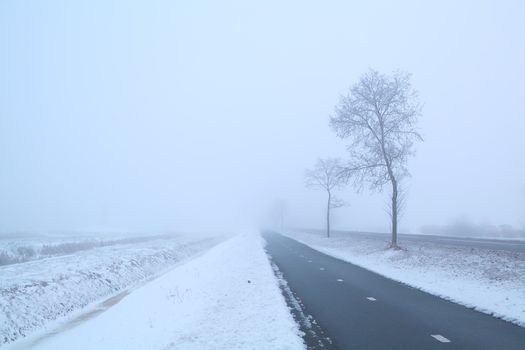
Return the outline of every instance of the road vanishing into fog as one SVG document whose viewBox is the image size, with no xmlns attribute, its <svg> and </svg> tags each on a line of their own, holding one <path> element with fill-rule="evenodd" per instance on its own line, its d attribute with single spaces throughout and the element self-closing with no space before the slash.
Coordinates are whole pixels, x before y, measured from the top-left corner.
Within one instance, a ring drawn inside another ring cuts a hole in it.
<svg viewBox="0 0 525 350">
<path fill-rule="evenodd" d="M 325 347 L 337 349 L 386 349 L 390 350 L 429 349 L 525 349 L 525 329 L 510 323 L 445 300 L 394 281 L 354 265 L 321 253 L 292 239 L 273 233 L 265 233 L 267 244 L 266 249 L 279 269 L 294 295 L 301 301 L 304 313 L 313 317 L 322 332 L 332 340 L 332 344 Z M 305 337 L 311 349 L 319 348 L 317 341 L 310 341 Z"/>
<path fill-rule="evenodd" d="M 399 234 L 399 240 L 425 242 L 448 245 L 475 248 L 521 252 L 525 252 L 525 241 L 515 240 L 492 239 L 476 238 L 461 237 L 445 236 L 425 235 Z M 390 239 L 391 234 L 384 234 L 387 239 Z"/>
<path fill-rule="evenodd" d="M 398 240 L 402 246 L 403 241 L 409 241 L 438 244 L 452 246 L 456 246 L 483 249 L 500 250 L 525 253 L 525 240 L 496 239 L 476 238 L 453 236 L 423 235 L 421 234 L 398 234 Z M 386 241 L 389 241 L 391 237 L 391 233 L 381 233 L 333 230 L 331 235 L 340 237 L 349 236 L 357 236 L 375 239 L 382 239 Z M 297 232 L 312 232 L 324 234 L 324 230 L 301 229 Z"/>
</svg>

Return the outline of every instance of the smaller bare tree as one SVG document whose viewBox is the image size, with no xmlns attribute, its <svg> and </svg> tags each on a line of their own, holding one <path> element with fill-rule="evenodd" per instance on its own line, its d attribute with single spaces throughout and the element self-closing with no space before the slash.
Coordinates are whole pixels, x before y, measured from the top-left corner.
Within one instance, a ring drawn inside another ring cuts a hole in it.
<svg viewBox="0 0 525 350">
<path fill-rule="evenodd" d="M 317 188 L 325 190 L 327 194 L 326 221 L 326 231 L 327 237 L 330 237 L 330 223 L 331 209 L 339 208 L 345 205 L 343 201 L 335 197 L 333 193 L 335 189 L 340 188 L 344 183 L 347 180 L 341 176 L 341 170 L 342 168 L 339 159 L 333 158 L 327 158 L 325 159 L 318 159 L 314 169 L 307 171 L 305 176 L 306 182 L 306 186 L 312 188 Z"/>
<path fill-rule="evenodd" d="M 282 199 L 277 199 L 273 201 L 269 214 L 274 227 L 276 231 L 284 232 L 285 228 L 285 219 L 287 211 L 287 200 L 280 198 Z"/>
</svg>

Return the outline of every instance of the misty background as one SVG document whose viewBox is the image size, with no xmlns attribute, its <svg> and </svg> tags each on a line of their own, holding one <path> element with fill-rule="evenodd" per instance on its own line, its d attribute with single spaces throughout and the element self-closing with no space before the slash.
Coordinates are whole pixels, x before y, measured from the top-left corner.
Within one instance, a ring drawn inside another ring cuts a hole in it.
<svg viewBox="0 0 525 350">
<path fill-rule="evenodd" d="M 412 73 L 412 82 L 425 106 L 419 125 L 425 142 L 417 145 L 417 156 L 409 160 L 408 199 L 400 224 L 401 232 L 420 232 L 423 227 L 455 224 L 508 225 L 525 231 L 525 114 L 523 106 L 525 99 L 525 4 L 520 1 L 359 2 L 349 1 L 224 1 L 78 1 L 5 1 L 0 2 L 0 231 L 49 230 L 224 230 L 270 223 L 271 206 L 278 198 L 287 201 L 286 225 L 300 227 L 322 227 L 324 223 L 324 192 L 304 188 L 304 173 L 318 157 L 345 156 L 345 144 L 328 128 L 328 119 L 340 97 L 369 67 L 388 74 L 397 68 Z M 385 211 L 388 195 L 363 191 L 357 194 L 350 187 L 339 195 L 351 206 L 334 211 L 334 228 L 388 231 L 389 219 Z"/>
</svg>

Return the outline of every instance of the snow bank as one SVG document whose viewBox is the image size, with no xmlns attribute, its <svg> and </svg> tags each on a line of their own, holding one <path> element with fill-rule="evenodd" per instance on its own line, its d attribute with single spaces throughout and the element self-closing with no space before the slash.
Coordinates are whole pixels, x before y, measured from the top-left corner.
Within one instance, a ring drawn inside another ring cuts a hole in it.
<svg viewBox="0 0 525 350">
<path fill-rule="evenodd" d="M 287 349 L 305 349 L 298 328 L 287 307 L 262 245 L 262 238 L 257 234 L 245 234 L 233 238 L 213 248 L 205 254 L 177 267 L 159 278 L 134 291 L 102 314 L 58 335 L 32 343 L 35 349 L 185 349 L 266 349 L 270 350 Z"/>
<path fill-rule="evenodd" d="M 0 346 L 26 336 L 36 331 L 44 329 L 56 321 L 67 317 L 91 304 L 112 296 L 164 272 L 178 262 L 205 250 L 218 243 L 222 238 L 179 236 L 173 236 L 169 239 L 140 240 L 125 244 L 116 244 L 66 255 L 11 265 L 0 266 Z"/>
<path fill-rule="evenodd" d="M 433 294 L 520 325 L 525 327 L 525 254 L 518 252 L 482 249 L 425 242 L 409 241 L 400 242 L 405 250 L 395 251 L 386 249 L 388 242 L 383 238 L 335 232 L 329 239 L 319 233 L 287 232 L 286 235 L 324 253 L 360 266 L 385 276 Z"/>
</svg>

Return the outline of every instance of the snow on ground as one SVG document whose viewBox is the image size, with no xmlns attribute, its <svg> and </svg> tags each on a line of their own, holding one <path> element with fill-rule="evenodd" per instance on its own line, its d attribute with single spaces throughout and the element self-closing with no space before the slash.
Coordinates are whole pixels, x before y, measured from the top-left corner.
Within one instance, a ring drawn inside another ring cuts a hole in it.
<svg viewBox="0 0 525 350">
<path fill-rule="evenodd" d="M 520 325 L 525 327 L 525 253 L 484 249 L 414 241 L 399 241 L 404 250 L 395 251 L 386 249 L 388 241 L 383 238 L 338 232 L 333 233 L 331 238 L 326 238 L 322 233 L 287 231 L 286 235 L 324 253 L 360 266 L 385 276 L 447 299 Z"/>
<path fill-rule="evenodd" d="M 128 238 L 117 241 L 104 241 L 104 245 L 94 246 L 76 252 L 78 247 L 85 247 L 86 240 L 82 237 L 76 243 L 71 237 L 67 240 L 46 238 L 43 246 L 41 237 L 16 242 L 4 243 L 3 247 L 9 246 L 38 247 L 62 247 L 54 253 L 58 256 L 43 258 L 41 254 L 29 261 L 0 266 L 0 345 L 11 342 L 37 332 L 42 332 L 74 317 L 85 308 L 140 284 L 166 271 L 177 263 L 212 247 L 225 238 L 216 236 L 171 235 L 136 239 Z M 76 251 L 72 254 L 64 254 L 70 251 Z"/>
<path fill-rule="evenodd" d="M 0 266 L 3 265 L 13 264 L 42 259 L 69 254 L 85 250 L 114 245 L 145 242 L 157 239 L 167 238 L 173 238 L 173 235 L 150 235 L 138 236 L 130 234 L 120 233 L 112 233 L 111 235 L 99 233 L 86 233 L 82 235 L 74 234 L 36 234 L 28 233 L 26 234 L 0 234 Z"/>
<path fill-rule="evenodd" d="M 32 343 L 27 340 L 22 345 L 37 349 L 180 349 L 266 349 L 270 350 L 287 349 L 305 349 L 298 327 L 290 313 L 263 247 L 264 242 L 259 234 L 242 234 L 216 246 L 201 256 L 183 264 L 129 294 L 118 303 L 99 315 L 86 321 L 71 329 Z"/>
</svg>

